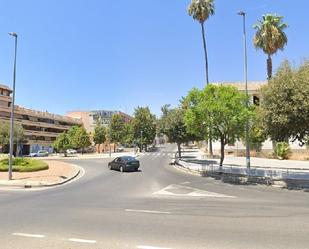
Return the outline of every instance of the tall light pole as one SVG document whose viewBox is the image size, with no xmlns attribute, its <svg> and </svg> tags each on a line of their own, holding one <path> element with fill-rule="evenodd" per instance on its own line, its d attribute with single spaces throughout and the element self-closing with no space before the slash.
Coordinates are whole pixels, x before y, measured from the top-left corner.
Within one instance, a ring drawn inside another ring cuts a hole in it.
<svg viewBox="0 0 309 249">
<path fill-rule="evenodd" d="M 244 46 L 244 71 L 245 89 L 247 99 L 246 102 L 246 107 L 248 108 L 249 105 L 248 100 L 249 102 L 248 87 L 247 66 L 247 47 L 246 28 L 246 13 L 243 11 L 241 11 L 237 14 L 243 17 L 243 28 Z M 249 121 L 247 117 L 246 122 L 246 129 L 245 133 L 246 139 L 246 164 L 247 168 L 250 168 L 250 152 L 249 133 Z"/>
<path fill-rule="evenodd" d="M 10 131 L 10 144 L 9 163 L 8 175 L 9 180 L 12 180 L 12 166 L 13 162 L 12 161 L 13 153 L 14 135 L 14 115 L 15 97 L 15 91 L 16 73 L 16 66 L 17 48 L 17 34 L 14 32 L 10 32 L 9 35 L 13 36 L 15 39 L 15 43 L 14 60 L 13 79 L 13 93 L 11 105 L 11 112 Z"/>
</svg>

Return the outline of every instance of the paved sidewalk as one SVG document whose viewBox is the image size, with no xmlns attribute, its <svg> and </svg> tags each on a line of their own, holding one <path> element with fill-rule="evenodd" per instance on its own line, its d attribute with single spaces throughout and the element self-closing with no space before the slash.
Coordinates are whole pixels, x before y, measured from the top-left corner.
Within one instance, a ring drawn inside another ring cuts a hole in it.
<svg viewBox="0 0 309 249">
<path fill-rule="evenodd" d="M 255 168 L 271 168 L 276 169 L 305 170 L 309 170 L 309 161 L 287 160 L 270 159 L 262 158 L 251 157 L 251 166 Z M 186 149 L 182 152 L 183 160 L 190 163 L 203 164 L 219 164 L 220 159 L 207 159 L 206 154 L 197 149 Z M 226 155 L 224 161 L 224 165 L 231 166 L 246 166 L 246 157 L 238 157 Z"/>
<path fill-rule="evenodd" d="M 225 174 L 232 176 L 243 176 L 259 178 L 268 178 L 272 180 L 298 180 L 309 182 L 309 162 L 306 161 L 266 159 L 251 157 L 251 166 L 248 170 L 245 165 L 245 157 L 226 156 L 223 167 L 219 167 L 219 159 L 207 159 L 204 153 L 203 153 L 197 149 L 185 149 L 180 160 L 176 160 L 177 165 L 184 169 L 196 174 L 203 175 Z"/>
<path fill-rule="evenodd" d="M 36 172 L 27 172 L 21 173 L 17 172 L 13 172 L 13 180 L 8 181 L 8 172 L 0 172 L 0 189 L 4 187 L 16 187 L 20 188 L 31 187 L 42 187 L 58 185 L 62 184 L 68 181 L 77 176 L 80 172 L 80 168 L 74 165 L 58 161 L 50 160 L 44 160 L 49 166 L 50 169 Z"/>
</svg>

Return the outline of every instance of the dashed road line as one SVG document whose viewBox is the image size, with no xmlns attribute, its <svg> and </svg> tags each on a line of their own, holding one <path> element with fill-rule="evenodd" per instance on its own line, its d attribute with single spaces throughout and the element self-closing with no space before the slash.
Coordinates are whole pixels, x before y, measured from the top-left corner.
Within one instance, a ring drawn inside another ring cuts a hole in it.
<svg viewBox="0 0 309 249">
<path fill-rule="evenodd" d="M 158 214 L 171 214 L 171 212 L 164 211 L 148 210 L 131 209 L 125 209 L 126 212 L 132 212 L 143 213 Z"/>
<path fill-rule="evenodd" d="M 47 237 L 45 235 L 35 234 L 21 233 L 12 233 L 13 236 L 29 237 L 36 238 L 43 238 Z"/>
<path fill-rule="evenodd" d="M 150 246 L 144 245 L 140 245 L 136 247 L 139 249 L 173 249 L 171 248 L 162 247 Z"/>
<path fill-rule="evenodd" d="M 72 242 L 83 243 L 94 244 L 98 242 L 95 240 L 82 239 L 78 238 L 69 238 L 68 240 Z"/>
</svg>

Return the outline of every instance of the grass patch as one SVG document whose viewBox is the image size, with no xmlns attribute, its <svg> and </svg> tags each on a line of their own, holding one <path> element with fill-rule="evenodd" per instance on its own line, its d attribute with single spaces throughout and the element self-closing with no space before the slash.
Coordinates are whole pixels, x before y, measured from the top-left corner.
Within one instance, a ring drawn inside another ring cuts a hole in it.
<svg viewBox="0 0 309 249">
<path fill-rule="evenodd" d="M 27 158 L 14 158 L 12 168 L 14 172 L 34 172 L 43 170 L 47 170 L 49 168 L 48 164 L 40 160 L 33 159 Z M 8 171 L 9 159 L 8 158 L 0 160 L 0 172 L 4 172 Z"/>
</svg>

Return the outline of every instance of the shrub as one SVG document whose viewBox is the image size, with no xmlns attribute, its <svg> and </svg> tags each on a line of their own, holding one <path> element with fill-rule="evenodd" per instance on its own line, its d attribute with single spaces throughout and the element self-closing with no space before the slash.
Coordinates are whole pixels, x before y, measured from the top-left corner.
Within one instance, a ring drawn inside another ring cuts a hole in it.
<svg viewBox="0 0 309 249">
<path fill-rule="evenodd" d="M 31 172 L 43 170 L 47 170 L 49 168 L 47 163 L 44 162 L 40 160 L 25 158 L 14 158 L 12 162 L 13 170 L 13 171 L 18 172 Z M 7 158 L 5 159 L 0 160 L 0 171 L 8 171 L 9 159 Z"/>
<path fill-rule="evenodd" d="M 289 144 L 286 142 L 280 142 L 276 144 L 275 152 L 275 156 L 276 155 L 278 159 L 283 160 L 288 159 L 291 155 L 291 150 Z"/>
</svg>

